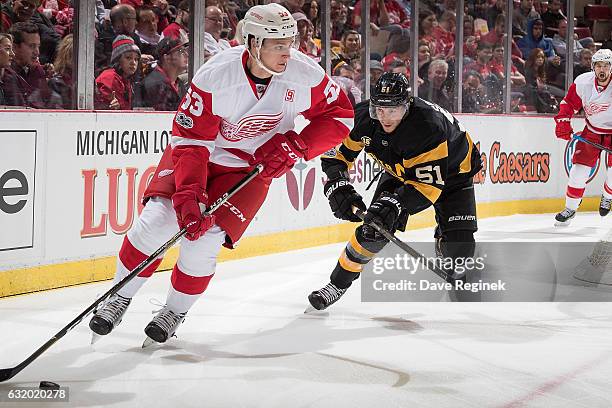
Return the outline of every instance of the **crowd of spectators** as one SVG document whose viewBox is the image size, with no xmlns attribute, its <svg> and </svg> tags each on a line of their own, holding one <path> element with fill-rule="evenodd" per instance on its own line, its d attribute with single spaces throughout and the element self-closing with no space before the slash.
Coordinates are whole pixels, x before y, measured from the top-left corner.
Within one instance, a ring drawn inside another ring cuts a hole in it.
<svg viewBox="0 0 612 408">
<path fill-rule="evenodd" d="M 457 21 L 456 0 L 422 0 L 419 4 L 416 74 L 411 72 L 411 2 L 407 0 L 370 0 L 370 36 L 372 43 L 369 73 L 362 70 L 361 0 L 330 0 L 331 50 L 323 50 L 321 42 L 321 0 L 207 0 L 204 16 L 204 61 L 225 49 L 243 44 L 241 18 L 252 5 L 274 1 L 282 4 L 291 12 L 298 25 L 298 36 L 295 47 L 320 63 L 323 52 L 331 57 L 331 75 L 355 104 L 364 98 L 367 73 L 372 87 L 384 71 L 401 72 L 409 78 L 415 74 L 419 95 L 450 111 L 455 107 L 457 80 L 462 86 L 462 112 L 499 113 L 503 112 L 505 77 L 506 0 L 466 0 L 462 21 Z M 91 0 L 95 7 L 95 109 L 137 109 L 175 110 L 187 88 L 189 24 L 192 16 L 189 0 Z M 0 0 L 0 105 L 53 109 L 74 109 L 73 36 L 74 0 Z M 588 38 L 578 39 L 567 33 L 567 21 L 562 0 L 515 0 L 512 23 L 510 82 L 512 111 L 554 112 L 564 92 L 567 42 L 570 37 L 574 48 L 574 77 L 590 70 L 590 59 L 598 46 L 611 47 L 612 37 L 601 45 Z M 455 49 L 457 28 L 463 30 L 463 72 L 456 72 Z"/>
</svg>

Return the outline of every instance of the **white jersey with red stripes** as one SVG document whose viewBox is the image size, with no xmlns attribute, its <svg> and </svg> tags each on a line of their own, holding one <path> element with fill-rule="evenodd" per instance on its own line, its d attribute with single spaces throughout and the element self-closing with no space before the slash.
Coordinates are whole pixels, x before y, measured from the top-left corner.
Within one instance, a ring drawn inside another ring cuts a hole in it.
<svg viewBox="0 0 612 408">
<path fill-rule="evenodd" d="M 606 87 L 599 86 L 594 72 L 588 72 L 578 76 L 570 87 L 562 103 L 568 103 L 576 114 L 582 108 L 585 113 L 585 118 L 588 129 L 599 134 L 612 134 L 612 87 L 609 82 Z"/>
<path fill-rule="evenodd" d="M 246 158 L 277 133 L 283 133 L 294 129 L 296 116 L 302 115 L 311 122 L 300 134 L 308 146 L 307 161 L 329 149 L 329 142 L 338 138 L 339 134 L 346 135 L 353 127 L 353 112 L 349 101 L 339 88 L 311 58 L 293 49 L 284 74 L 272 77 L 263 94 L 259 97 L 255 84 L 246 74 L 246 64 L 249 54 L 243 45 L 222 52 L 212 58 L 198 70 L 185 97 L 178 110 L 173 123 L 172 146 L 205 146 L 210 152 L 210 162 L 231 167 L 246 166 Z"/>
</svg>

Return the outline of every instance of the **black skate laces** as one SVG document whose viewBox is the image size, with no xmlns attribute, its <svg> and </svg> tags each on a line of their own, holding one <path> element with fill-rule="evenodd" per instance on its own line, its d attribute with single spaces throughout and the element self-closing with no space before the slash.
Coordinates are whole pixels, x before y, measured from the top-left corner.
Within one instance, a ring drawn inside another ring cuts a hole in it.
<svg viewBox="0 0 612 408">
<path fill-rule="evenodd" d="M 612 205 L 612 198 L 607 198 L 604 196 L 602 196 L 600 204 L 600 207 L 606 209 L 610 209 Z"/>
</svg>

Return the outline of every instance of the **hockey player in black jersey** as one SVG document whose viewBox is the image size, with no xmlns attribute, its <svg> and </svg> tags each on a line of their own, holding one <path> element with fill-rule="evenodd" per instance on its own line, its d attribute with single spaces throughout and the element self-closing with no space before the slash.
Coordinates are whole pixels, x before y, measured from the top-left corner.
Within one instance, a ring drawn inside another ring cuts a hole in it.
<svg viewBox="0 0 612 408">
<path fill-rule="evenodd" d="M 362 221 L 353 213 L 353 206 L 366 212 L 366 204 L 350 183 L 348 170 L 363 149 L 386 170 L 378 183 L 372 202 L 367 210 L 363 223 L 358 227 L 342 253 L 327 285 L 309 295 L 308 299 L 315 309 L 321 310 L 336 302 L 359 276 L 363 267 L 389 242 L 368 224 L 375 221 L 391 232 L 405 229 L 409 215 L 418 213 L 433 205 L 435 210 L 437 225 L 435 232 L 437 255 L 444 257 L 472 257 L 475 247 L 473 233 L 477 230 L 476 207 L 472 178 L 482 167 L 480 154 L 465 129 L 450 113 L 436 105 L 419 98 L 409 96 L 407 79 L 399 73 L 384 73 L 378 81 L 370 100 L 355 106 L 355 125 L 349 136 L 335 149 L 322 156 L 322 167 L 328 179 L 323 189 L 336 218 L 356 222 Z"/>
</svg>

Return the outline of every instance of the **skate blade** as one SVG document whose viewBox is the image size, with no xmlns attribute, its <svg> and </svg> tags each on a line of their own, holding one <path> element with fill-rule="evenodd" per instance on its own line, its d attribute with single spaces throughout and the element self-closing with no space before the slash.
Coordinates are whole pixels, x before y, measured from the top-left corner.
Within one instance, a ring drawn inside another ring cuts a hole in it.
<svg viewBox="0 0 612 408">
<path fill-rule="evenodd" d="M 308 306 L 304 312 L 304 314 L 312 316 L 329 316 L 329 312 L 326 309 L 320 310 L 317 309 L 312 306 Z"/>
<path fill-rule="evenodd" d="M 147 337 L 144 341 L 142 345 L 142 349 L 147 348 L 154 344 L 157 344 L 157 342 L 149 337 Z"/>
<path fill-rule="evenodd" d="M 91 341 L 90 345 L 93 345 L 99 341 L 103 336 L 100 335 L 93 332 L 92 333 Z"/>
<path fill-rule="evenodd" d="M 562 221 L 556 221 L 554 225 L 556 227 L 566 227 L 570 225 L 571 221 L 572 220 L 567 220 L 569 221 L 560 222 Z"/>
<path fill-rule="evenodd" d="M 312 306 L 309 306 L 305 309 L 304 314 L 308 314 L 319 311 Z"/>
</svg>

